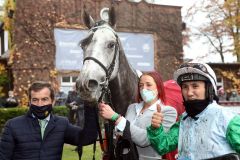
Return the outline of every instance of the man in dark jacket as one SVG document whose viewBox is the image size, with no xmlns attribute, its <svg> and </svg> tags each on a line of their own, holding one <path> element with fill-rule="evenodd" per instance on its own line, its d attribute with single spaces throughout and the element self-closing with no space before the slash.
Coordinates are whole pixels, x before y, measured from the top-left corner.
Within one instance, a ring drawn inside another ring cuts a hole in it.
<svg viewBox="0 0 240 160">
<path fill-rule="evenodd" d="M 61 160 L 63 148 L 64 143 L 75 145 L 87 145 L 93 143 L 97 137 L 96 126 L 92 126 L 94 125 L 96 120 L 90 115 L 86 116 L 85 126 L 83 130 L 69 123 L 66 117 L 56 116 L 52 114 L 52 107 L 55 101 L 54 98 L 55 97 L 53 88 L 49 83 L 43 82 L 35 82 L 30 86 L 29 91 L 30 108 L 27 114 L 22 116 L 17 117 L 12 119 L 7 122 L 0 142 L 0 160 Z M 87 112 L 94 115 L 94 111 Z"/>
<path fill-rule="evenodd" d="M 73 90 L 68 92 L 67 100 L 66 100 L 65 104 L 69 109 L 69 113 L 68 118 L 70 122 L 71 123 L 76 125 L 82 128 L 84 127 L 84 123 L 80 123 L 83 121 L 84 121 L 84 101 L 81 99 L 76 90 L 76 85 L 74 85 L 73 88 Z"/>
<path fill-rule="evenodd" d="M 76 88 L 76 83 L 73 87 L 73 90 L 68 92 L 68 96 L 66 101 L 65 104 L 69 109 L 69 113 L 68 118 L 70 122 L 71 123 L 80 127 L 80 128 L 84 128 L 84 123 L 81 123 L 85 121 L 84 104 L 84 102 L 77 93 Z M 78 152 L 79 159 L 81 159 L 82 155 L 83 149 L 82 145 L 76 147 L 76 151 Z"/>
</svg>

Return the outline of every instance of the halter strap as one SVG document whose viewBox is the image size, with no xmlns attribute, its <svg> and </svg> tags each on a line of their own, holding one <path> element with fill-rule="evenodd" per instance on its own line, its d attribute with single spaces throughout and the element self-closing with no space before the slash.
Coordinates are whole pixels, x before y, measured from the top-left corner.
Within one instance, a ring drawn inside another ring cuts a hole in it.
<svg viewBox="0 0 240 160">
<path fill-rule="evenodd" d="M 117 45 L 115 47 L 114 55 L 111 63 L 108 69 L 98 60 L 94 57 L 89 57 L 91 56 L 84 58 L 83 63 L 87 60 L 92 60 L 97 63 L 97 64 L 101 66 L 102 70 L 103 68 L 106 74 L 106 81 L 105 85 L 106 85 L 105 87 L 108 87 L 108 86 L 108 82 L 114 69 L 115 65 L 115 61 L 117 56 L 118 44 L 119 44 L 118 41 L 118 37 L 119 36 L 115 35 L 116 37 Z M 104 85 L 103 87 L 104 88 Z"/>
<path fill-rule="evenodd" d="M 108 86 L 109 83 L 108 83 L 114 69 L 115 65 L 115 60 L 116 60 L 119 42 L 119 39 L 116 33 L 111 27 L 107 26 L 102 26 L 103 23 L 98 23 L 91 29 L 89 30 L 93 32 L 93 35 L 97 29 L 102 28 L 106 28 L 111 30 L 114 34 L 116 38 L 116 42 L 114 54 L 112 61 L 109 67 L 110 68 L 105 67 L 101 62 L 94 57 L 88 57 L 84 58 L 83 63 L 87 60 L 92 60 L 102 67 L 106 74 L 106 78 L 105 82 L 102 86 L 102 92 L 98 100 L 98 103 L 101 102 L 105 94 L 107 94 L 108 97 L 110 102 L 110 106 L 113 107 L 113 105 L 111 99 L 111 94 L 110 90 Z M 109 158 L 112 159 L 114 158 L 114 152 L 113 139 L 113 135 L 114 123 L 110 121 L 109 120 L 108 128 L 105 127 L 106 130 L 107 128 L 109 133 L 107 137 L 108 141 L 108 146 Z M 98 131 L 100 144 L 102 151 L 104 151 L 103 144 L 103 140 L 99 122 L 98 118 L 97 117 L 96 122 L 98 127 Z M 96 142 L 94 144 L 94 153 L 93 160 L 95 160 Z M 97 112 L 95 113 L 97 116 Z M 114 107 L 113 109 L 115 110 Z M 95 109 L 97 110 L 97 108 Z"/>
<path fill-rule="evenodd" d="M 87 60 L 92 60 L 102 67 L 102 70 L 103 68 L 106 74 L 107 76 L 108 74 L 108 70 L 100 61 L 93 57 L 86 57 L 83 62 L 83 63 Z"/>
</svg>

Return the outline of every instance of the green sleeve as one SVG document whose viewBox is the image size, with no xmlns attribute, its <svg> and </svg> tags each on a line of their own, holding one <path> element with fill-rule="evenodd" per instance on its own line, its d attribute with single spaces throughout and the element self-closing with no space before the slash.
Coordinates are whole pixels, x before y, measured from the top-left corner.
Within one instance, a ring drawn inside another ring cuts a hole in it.
<svg viewBox="0 0 240 160">
<path fill-rule="evenodd" d="M 235 116 L 230 122 L 227 129 L 226 137 L 231 146 L 236 152 L 240 153 L 240 116 Z"/>
<path fill-rule="evenodd" d="M 156 151 L 161 155 L 163 155 L 167 153 L 176 149 L 178 144 L 179 128 L 179 126 L 180 122 L 178 121 L 172 126 L 168 132 L 164 132 L 162 124 L 160 127 L 156 129 L 151 126 L 150 125 L 147 129 L 147 132 L 148 138 L 151 144 Z"/>
</svg>

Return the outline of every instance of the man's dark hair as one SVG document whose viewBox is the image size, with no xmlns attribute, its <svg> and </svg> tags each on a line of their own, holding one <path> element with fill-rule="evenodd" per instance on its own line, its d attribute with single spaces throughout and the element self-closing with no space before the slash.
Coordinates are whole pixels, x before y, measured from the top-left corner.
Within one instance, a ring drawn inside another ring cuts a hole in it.
<svg viewBox="0 0 240 160">
<path fill-rule="evenodd" d="M 29 87 L 28 92 L 29 99 L 31 99 L 31 91 L 37 92 L 38 91 L 42 90 L 44 88 L 48 88 L 50 91 L 50 96 L 53 101 L 55 98 L 55 93 L 53 88 L 51 84 L 47 82 L 41 81 L 37 81 L 33 83 L 31 83 L 33 84 Z"/>
</svg>

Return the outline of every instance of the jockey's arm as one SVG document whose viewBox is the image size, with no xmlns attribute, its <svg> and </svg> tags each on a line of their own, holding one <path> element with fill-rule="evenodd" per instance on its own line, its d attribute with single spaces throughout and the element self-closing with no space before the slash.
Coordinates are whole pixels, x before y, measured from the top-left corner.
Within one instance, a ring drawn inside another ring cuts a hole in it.
<svg viewBox="0 0 240 160">
<path fill-rule="evenodd" d="M 240 116 L 238 115 L 234 117 L 229 123 L 227 130 L 226 137 L 231 146 L 236 152 L 240 153 Z"/>
<path fill-rule="evenodd" d="M 178 121 L 171 127 L 169 131 L 164 131 L 162 124 L 158 129 L 154 128 L 151 126 L 147 128 L 147 135 L 150 142 L 153 148 L 161 155 L 163 155 L 167 153 L 176 149 L 178 144 L 179 128 L 180 122 Z"/>
</svg>

